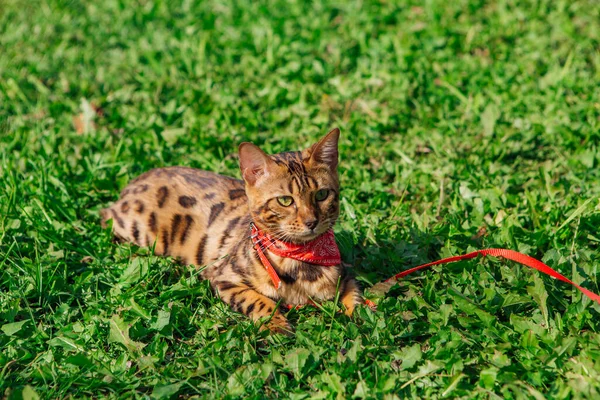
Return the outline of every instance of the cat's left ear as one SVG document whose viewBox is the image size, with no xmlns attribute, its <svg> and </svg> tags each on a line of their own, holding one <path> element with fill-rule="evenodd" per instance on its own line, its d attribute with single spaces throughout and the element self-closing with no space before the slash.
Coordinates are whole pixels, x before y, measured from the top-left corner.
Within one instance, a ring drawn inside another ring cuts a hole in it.
<svg viewBox="0 0 600 400">
<path fill-rule="evenodd" d="M 310 148 L 311 157 L 310 157 L 311 161 L 328 165 L 331 170 L 336 170 L 338 163 L 338 144 L 340 133 L 340 129 L 336 128 L 331 131 L 318 142 Z"/>
</svg>

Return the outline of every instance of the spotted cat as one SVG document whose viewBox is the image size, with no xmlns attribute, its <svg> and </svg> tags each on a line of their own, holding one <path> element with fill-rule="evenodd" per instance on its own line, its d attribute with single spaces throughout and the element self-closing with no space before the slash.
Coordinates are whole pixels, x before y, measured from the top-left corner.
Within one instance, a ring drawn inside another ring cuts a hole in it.
<svg viewBox="0 0 600 400">
<path fill-rule="evenodd" d="M 103 223 L 112 218 L 114 235 L 141 246 L 154 246 L 156 254 L 178 257 L 184 263 L 207 267 L 201 272 L 224 302 L 255 321 L 263 321 L 272 331 L 288 333 L 293 330 L 277 304 L 298 305 L 335 298 L 339 286 L 341 302 L 349 316 L 362 299 L 358 285 L 339 261 L 327 266 L 279 255 L 269 249 L 273 243 L 256 245 L 252 230 L 281 244 L 288 244 L 301 249 L 330 234 L 339 214 L 338 147 L 339 129 L 334 129 L 310 148 L 300 151 L 268 155 L 252 143 L 242 143 L 239 148 L 239 159 L 243 180 L 185 167 L 170 167 L 151 170 L 134 179 L 121 193 L 119 200 L 101 212 Z M 281 282 L 279 288 L 260 258 L 262 253 Z"/>
</svg>

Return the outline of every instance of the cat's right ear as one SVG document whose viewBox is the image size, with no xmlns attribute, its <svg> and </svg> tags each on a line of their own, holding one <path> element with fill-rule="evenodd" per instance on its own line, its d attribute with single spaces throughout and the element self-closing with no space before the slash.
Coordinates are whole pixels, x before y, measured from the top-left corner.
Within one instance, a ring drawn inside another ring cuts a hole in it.
<svg viewBox="0 0 600 400">
<path fill-rule="evenodd" d="M 266 175 L 268 172 L 268 167 L 271 162 L 267 154 L 263 152 L 260 148 L 253 144 L 248 142 L 245 142 L 239 145 L 239 155 L 240 167 L 243 178 L 248 184 L 252 185 L 262 176 Z"/>
</svg>

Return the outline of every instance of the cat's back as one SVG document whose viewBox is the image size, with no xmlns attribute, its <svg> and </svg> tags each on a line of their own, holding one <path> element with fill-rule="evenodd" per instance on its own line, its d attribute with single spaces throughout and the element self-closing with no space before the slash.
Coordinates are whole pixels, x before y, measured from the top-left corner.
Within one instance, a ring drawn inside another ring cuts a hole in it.
<svg viewBox="0 0 600 400">
<path fill-rule="evenodd" d="M 121 199 L 131 193 L 145 193 L 150 186 L 165 185 L 173 187 L 176 191 L 180 189 L 186 190 L 196 195 L 203 194 L 205 198 L 212 199 L 220 196 L 227 197 L 228 191 L 235 190 L 234 198 L 245 196 L 244 184 L 242 180 L 226 176 L 221 175 L 211 172 L 188 167 L 175 166 L 173 167 L 157 168 L 146 172 L 132 180 L 121 192 Z"/>
<path fill-rule="evenodd" d="M 119 200 L 101 213 L 103 221 L 113 218 L 113 230 L 117 236 L 142 246 L 151 246 L 155 244 L 155 253 L 179 257 L 187 264 L 205 265 L 223 255 L 231 244 L 249 224 L 247 200 L 243 181 L 206 171 L 185 167 L 169 167 L 150 170 L 134 179 L 122 190 Z"/>
</svg>

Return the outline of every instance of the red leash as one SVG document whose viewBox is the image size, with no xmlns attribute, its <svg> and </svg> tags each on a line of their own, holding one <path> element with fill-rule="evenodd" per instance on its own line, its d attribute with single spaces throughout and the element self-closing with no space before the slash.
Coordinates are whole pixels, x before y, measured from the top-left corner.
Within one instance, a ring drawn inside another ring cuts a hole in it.
<svg viewBox="0 0 600 400">
<path fill-rule="evenodd" d="M 421 265 L 407 270 L 397 274 L 383 282 L 389 282 L 393 280 L 397 280 L 419 270 L 436 265 L 449 263 L 474 258 L 480 255 L 487 256 L 500 257 L 511 260 L 531 268 L 533 268 L 545 274 L 570 284 L 578 289 L 587 296 L 600 304 L 600 295 L 594 293 L 584 288 L 570 280 L 558 272 L 542 262 L 536 259 L 521 253 L 512 250 L 504 249 L 485 249 L 472 252 L 467 254 L 445 258 L 437 261 Z M 373 307 L 376 305 L 368 299 L 365 301 L 368 306 Z"/>
</svg>

